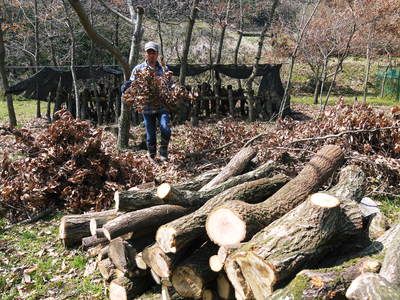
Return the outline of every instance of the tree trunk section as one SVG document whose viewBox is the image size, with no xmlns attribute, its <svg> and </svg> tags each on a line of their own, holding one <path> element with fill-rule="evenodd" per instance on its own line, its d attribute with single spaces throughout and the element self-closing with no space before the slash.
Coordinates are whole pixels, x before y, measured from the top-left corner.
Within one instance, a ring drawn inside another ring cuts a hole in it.
<svg viewBox="0 0 400 300">
<path fill-rule="evenodd" d="M 127 233 L 132 232 L 135 238 L 143 236 L 156 231 L 158 227 L 164 224 L 182 216 L 190 212 L 188 208 L 175 205 L 160 205 L 124 214 L 103 225 L 104 235 L 110 240 Z"/>
<path fill-rule="evenodd" d="M 176 253 L 184 248 L 194 240 L 206 234 L 206 218 L 213 208 L 233 199 L 241 199 L 241 200 L 254 203 L 263 199 L 267 196 L 271 195 L 288 181 L 288 177 L 281 175 L 277 175 L 271 178 L 264 178 L 249 182 L 246 182 L 235 187 L 229 189 L 217 195 L 205 203 L 202 207 L 190 214 L 173 221 L 160 227 L 156 234 L 156 240 L 164 252 L 168 252 Z"/>
<path fill-rule="evenodd" d="M 397 286 L 389 282 L 384 278 L 378 274 L 370 273 L 364 273 L 355 279 L 350 286 L 346 293 L 347 299 L 354 300 L 363 300 L 368 299 L 379 300 L 383 300 L 400 299 L 400 288 Z"/>
<path fill-rule="evenodd" d="M 219 174 L 208 183 L 199 190 L 204 191 L 209 190 L 213 187 L 225 181 L 229 178 L 236 175 L 240 174 L 244 170 L 251 159 L 256 155 L 257 151 L 250 147 L 246 147 L 241 150 L 237 153 L 234 156 L 226 166 L 222 170 Z"/>
<path fill-rule="evenodd" d="M 241 175 L 236 176 L 229 179 L 224 182 L 213 187 L 206 191 L 192 192 L 178 189 L 168 184 L 163 184 L 158 187 L 157 191 L 158 197 L 171 204 L 193 207 L 200 207 L 206 203 L 210 199 L 227 190 L 228 189 L 244 183 L 250 181 L 266 177 L 272 173 L 275 170 L 273 161 L 269 161 L 261 166 L 254 170 Z"/>
<path fill-rule="evenodd" d="M 88 250 L 88 249 L 96 246 L 101 244 L 103 246 L 109 243 L 108 239 L 104 237 L 90 236 L 88 237 L 86 237 L 82 238 L 82 249 L 84 250 Z"/>
<path fill-rule="evenodd" d="M 246 299 L 238 282 L 235 269 L 240 268 L 240 272 L 244 278 L 246 283 L 250 288 L 255 299 L 265 299 L 272 294 L 273 289 L 278 280 L 284 280 L 296 272 L 301 268 L 317 261 L 330 250 L 332 246 L 331 242 L 334 238 L 339 227 L 341 219 L 339 200 L 333 197 L 314 197 L 315 193 L 310 199 L 300 205 L 289 213 L 272 223 L 254 236 L 252 240 L 229 256 L 226 262 L 225 270 L 231 282 L 235 288 L 237 298 Z"/>
<path fill-rule="evenodd" d="M 210 239 L 215 243 L 219 245 L 229 245 L 238 243 L 244 240 L 248 240 L 254 234 L 304 201 L 309 194 L 318 189 L 343 161 L 343 153 L 339 147 L 332 145 L 327 145 L 322 148 L 310 161 L 296 177 L 290 181 L 271 197 L 263 202 L 256 204 L 250 204 L 238 201 L 232 201 L 224 203 L 221 207 L 215 208 L 210 214 L 207 219 L 207 233 Z"/>
<path fill-rule="evenodd" d="M 217 277 L 217 273 L 213 272 L 209 267 L 208 261 L 210 256 L 217 251 L 217 246 L 212 244 L 211 242 L 207 242 L 202 247 L 195 251 L 175 268 L 172 274 L 172 278 L 171 278 L 173 286 L 180 296 L 197 299 L 201 299 L 203 292 L 206 288 L 208 283 L 212 281 Z"/>
<path fill-rule="evenodd" d="M 109 294 L 110 300 L 130 300 L 143 293 L 150 288 L 152 284 L 152 280 L 150 275 L 145 276 L 135 277 L 130 279 L 126 277 L 120 277 L 113 280 L 110 284 L 109 290 Z"/>
<path fill-rule="evenodd" d="M 90 225 L 91 219 L 101 219 L 106 218 L 110 219 L 114 218 L 119 214 L 114 210 L 109 210 L 107 211 L 89 213 L 78 215 L 71 215 L 63 216 L 60 223 L 59 230 L 59 236 L 63 241 L 65 247 L 69 247 L 81 244 L 82 238 L 86 237 L 91 236 Z"/>
<path fill-rule="evenodd" d="M 284 288 L 273 293 L 269 299 L 273 300 L 288 299 L 298 300 L 303 299 L 341 299 L 345 297 L 345 292 L 355 278 L 366 272 L 378 272 L 381 264 L 378 260 L 368 257 L 366 257 L 359 260 L 354 260 L 347 264 L 325 269 L 309 270 L 304 270 L 298 273 L 294 279 Z"/>
</svg>

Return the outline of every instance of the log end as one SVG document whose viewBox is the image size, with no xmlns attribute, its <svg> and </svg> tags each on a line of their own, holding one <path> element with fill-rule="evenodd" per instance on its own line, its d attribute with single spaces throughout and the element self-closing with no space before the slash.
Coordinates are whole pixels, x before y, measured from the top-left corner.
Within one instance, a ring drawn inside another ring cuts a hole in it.
<svg viewBox="0 0 400 300">
<path fill-rule="evenodd" d="M 158 186 L 157 190 L 157 194 L 158 198 L 162 199 L 166 199 L 170 193 L 172 189 L 170 184 L 168 183 L 162 183 L 162 184 Z"/>
<path fill-rule="evenodd" d="M 106 238 L 110 241 L 112 240 L 112 238 L 110 232 L 108 231 L 109 230 L 103 227 L 103 233 Z"/>
<path fill-rule="evenodd" d="M 310 196 L 310 201 L 315 205 L 325 208 L 331 208 L 336 207 L 340 205 L 340 202 L 337 197 L 330 195 L 326 193 L 315 193 Z"/>
<path fill-rule="evenodd" d="M 63 240 L 64 239 L 66 238 L 65 229 L 65 217 L 64 215 L 61 219 L 61 221 L 59 227 L 59 238 Z"/>
<path fill-rule="evenodd" d="M 175 239 L 176 235 L 176 231 L 173 227 L 165 226 L 160 226 L 156 233 L 156 240 L 160 248 L 166 253 L 176 253 L 177 249 L 176 248 L 176 244 Z"/>
<path fill-rule="evenodd" d="M 144 260 L 143 259 L 143 254 L 142 252 L 138 252 L 140 253 L 136 254 L 135 258 L 135 262 L 137 267 L 142 270 L 146 270 L 148 267 Z"/>
<path fill-rule="evenodd" d="M 128 292 L 125 286 L 122 284 L 117 280 L 113 280 L 110 284 L 109 289 L 109 294 L 110 300 L 128 300 Z"/>
<path fill-rule="evenodd" d="M 187 266 L 178 266 L 174 271 L 172 275 L 172 282 L 173 286 L 180 296 L 187 297 L 198 299 L 201 299 L 204 287 L 204 283 L 201 277 L 196 274 L 193 269 Z"/>
<path fill-rule="evenodd" d="M 217 272 L 221 271 L 223 268 L 223 262 L 221 262 L 220 257 L 217 255 L 212 255 L 209 259 L 209 265 L 212 271 Z"/>
<path fill-rule="evenodd" d="M 90 221 L 90 231 L 92 236 L 96 235 L 97 233 L 97 222 L 95 218 L 92 218 Z"/>
<path fill-rule="evenodd" d="M 115 211 L 118 212 L 119 210 L 120 194 L 117 190 L 114 194 L 114 195 Z"/>
<path fill-rule="evenodd" d="M 246 223 L 231 209 L 221 206 L 212 211 L 207 219 L 206 224 L 206 230 L 209 237 L 213 242 L 220 246 L 225 245 L 230 245 L 239 243 L 245 239 L 246 235 Z"/>
</svg>

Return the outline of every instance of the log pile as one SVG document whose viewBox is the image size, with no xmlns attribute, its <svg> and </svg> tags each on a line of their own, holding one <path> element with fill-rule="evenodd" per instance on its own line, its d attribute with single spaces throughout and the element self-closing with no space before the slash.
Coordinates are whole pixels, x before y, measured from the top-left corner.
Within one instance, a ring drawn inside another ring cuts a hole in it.
<svg viewBox="0 0 400 300">
<path fill-rule="evenodd" d="M 400 225 L 394 226 L 375 240 L 376 234 L 369 231 L 374 215 L 364 214 L 362 200 L 365 189 L 365 175 L 359 167 L 350 165 L 340 169 L 344 161 L 344 154 L 338 146 L 326 145 L 320 149 L 294 178 L 284 175 L 275 162 L 270 161 L 248 172 L 249 161 L 257 154 L 253 148 L 245 148 L 238 152 L 226 166 L 220 170 L 201 175 L 184 183 L 176 184 L 163 183 L 157 187 L 148 187 L 115 193 L 115 209 L 102 212 L 65 216 L 60 222 L 60 237 L 67 248 L 81 244 L 81 248 L 97 255 L 98 270 L 107 284 L 110 299 L 133 299 L 154 285 L 160 285 L 162 300 L 171 299 L 170 293 L 174 292 L 185 298 L 200 299 L 340 299 L 376 299 L 381 293 L 385 297 L 400 297 L 399 255 L 400 251 Z"/>
</svg>

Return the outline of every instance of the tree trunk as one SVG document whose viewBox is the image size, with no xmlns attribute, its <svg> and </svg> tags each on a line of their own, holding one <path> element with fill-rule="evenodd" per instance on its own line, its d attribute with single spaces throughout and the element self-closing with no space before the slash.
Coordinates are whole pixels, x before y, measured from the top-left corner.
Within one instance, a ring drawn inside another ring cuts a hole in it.
<svg viewBox="0 0 400 300">
<path fill-rule="evenodd" d="M 389 282 L 384 278 L 378 274 L 370 273 L 364 273 L 355 279 L 350 286 L 346 293 L 347 299 L 354 300 L 361 300 L 368 299 L 381 300 L 400 299 L 400 288 L 397 286 Z"/>
<path fill-rule="evenodd" d="M 257 152 L 257 151 L 250 147 L 247 147 L 242 149 L 237 153 L 234 156 L 229 162 L 222 170 L 219 174 L 208 183 L 199 190 L 201 191 L 205 191 L 209 190 L 213 187 L 225 181 L 229 178 L 236 175 L 240 174 L 246 167 L 250 160 L 254 158 Z"/>
<path fill-rule="evenodd" d="M 2 84 L 5 91 L 7 91 L 9 87 L 8 79 L 7 74 L 5 67 L 5 61 L 6 53 L 4 43 L 2 26 L 5 20 L 1 19 L 0 24 L 0 72 L 2 79 Z M 17 126 L 17 121 L 14 108 L 13 103 L 12 95 L 8 93 L 6 94 L 7 104 L 8 114 L 10 127 L 13 128 Z"/>
<path fill-rule="evenodd" d="M 105 218 L 109 220 L 119 215 L 115 210 L 109 210 L 107 211 L 89 213 L 78 215 L 71 215 L 63 216 L 60 223 L 59 230 L 59 236 L 63 241 L 65 247 L 69 247 L 81 244 L 82 238 L 86 237 L 91 236 L 90 226 L 90 222 L 92 218 L 101 220 Z"/>
<path fill-rule="evenodd" d="M 234 57 L 234 63 L 236 67 L 238 64 L 238 59 L 239 51 L 241 43 L 243 36 L 243 21 L 244 23 L 243 14 L 243 0 L 240 0 L 239 3 L 240 16 L 239 17 L 239 35 L 237 43 L 235 48 Z M 237 81 L 238 85 L 238 89 L 240 89 L 242 88 L 241 81 L 239 78 Z"/>
<path fill-rule="evenodd" d="M 257 74 L 259 62 L 261 58 L 262 50 L 266 33 L 270 28 L 275 12 L 277 5 L 278 7 L 279 0 L 273 0 L 272 7 L 269 16 L 268 20 L 266 20 L 265 24 L 261 32 L 260 37 L 258 44 L 258 48 L 253 67 L 252 73 L 246 83 L 247 87 L 248 98 L 249 116 L 249 121 L 251 122 L 255 121 L 256 114 L 254 106 L 254 93 L 252 85 L 255 78 Z"/>
<path fill-rule="evenodd" d="M 35 44 L 35 58 L 36 74 L 39 70 L 39 56 L 40 52 L 39 47 L 39 18 L 38 13 L 37 0 L 34 0 L 34 24 Z M 36 118 L 41 118 L 41 112 L 40 99 L 38 98 L 36 102 Z M 38 97 L 38 83 L 36 80 L 36 94 Z"/>
<path fill-rule="evenodd" d="M 182 216 L 190 212 L 190 209 L 175 205 L 159 205 L 127 213 L 120 216 L 103 225 L 104 235 L 110 240 L 132 231 L 134 237 L 140 237 L 156 231 L 158 227 L 164 224 Z"/>
<path fill-rule="evenodd" d="M 368 85 L 370 70 L 371 63 L 370 50 L 370 45 L 368 40 L 368 42 L 366 56 L 366 68 L 364 81 L 363 96 L 363 104 L 366 104 L 367 101 Z M 369 41 L 369 38 L 368 39 Z"/>
<path fill-rule="evenodd" d="M 171 280 L 174 288 L 181 296 L 197 299 L 201 299 L 204 290 L 206 289 L 207 285 L 217 277 L 217 273 L 213 272 L 209 267 L 208 262 L 210 256 L 217 251 L 217 246 L 209 242 L 208 242 L 195 251 L 177 266 L 173 271 Z"/>
<path fill-rule="evenodd" d="M 66 20 L 68 25 L 71 41 L 71 62 L 70 67 L 72 78 L 72 82 L 74 90 L 75 102 L 75 115 L 76 119 L 80 119 L 81 114 L 80 110 L 81 106 L 79 98 L 79 93 L 77 85 L 77 78 L 75 68 L 75 49 L 76 41 L 71 20 L 65 0 L 63 0 L 64 7 L 66 15 Z"/>
<path fill-rule="evenodd" d="M 142 22 L 143 24 L 144 9 L 140 6 L 136 7 L 136 22 L 134 19 L 133 5 L 133 1 L 132 0 L 128 0 L 128 4 L 132 21 L 135 24 L 135 28 L 133 34 L 131 44 L 131 48 L 129 56 L 129 65 L 133 67 L 138 64 L 140 48 L 140 44 L 142 39 L 143 33 Z"/>
<path fill-rule="evenodd" d="M 205 229 L 207 216 L 211 212 L 213 208 L 233 199 L 240 199 L 252 203 L 259 201 L 267 195 L 271 195 L 288 181 L 288 177 L 281 175 L 277 175 L 271 178 L 263 178 L 253 181 L 244 183 L 229 189 L 217 195 L 208 201 L 200 208 L 194 212 L 186 216 L 182 217 L 160 227 L 156 234 L 156 240 L 164 252 L 168 252 L 176 253 L 180 251 L 196 239 L 206 235 Z"/>
<path fill-rule="evenodd" d="M 245 299 L 241 292 L 243 289 L 239 284 L 237 267 L 250 288 L 255 299 L 259 300 L 264 299 L 271 295 L 275 285 L 279 282 L 288 278 L 305 266 L 312 266 L 337 245 L 338 236 L 342 234 L 349 235 L 354 231 L 346 232 L 342 226 L 343 218 L 341 211 L 339 198 L 325 194 L 319 193 L 312 195 L 309 199 L 259 232 L 248 242 L 228 257 L 224 268 L 240 299 Z M 361 219 L 361 212 L 357 219 L 349 221 L 355 223 L 354 227 L 362 228 L 362 222 L 358 223 Z M 353 205 L 358 208 L 357 204 L 353 201 Z M 352 230 L 352 228 L 346 226 L 346 229 Z"/>
<path fill-rule="evenodd" d="M 309 270 L 304 270 L 298 273 L 294 279 L 285 287 L 273 293 L 268 299 L 274 300 L 287 299 L 294 299 L 299 300 L 304 299 L 344 299 L 346 290 L 354 279 L 365 272 L 378 272 L 381 264 L 379 260 L 368 257 L 366 257 L 359 260 L 354 260 L 347 264 L 325 269 Z"/>
<path fill-rule="evenodd" d="M 143 293 L 150 288 L 153 283 L 150 275 L 145 275 L 147 276 L 135 277 L 130 279 L 126 277 L 120 277 L 115 279 L 110 283 L 109 290 L 109 294 L 110 300 L 130 300 Z"/>
<path fill-rule="evenodd" d="M 254 170 L 244 174 L 233 177 L 224 182 L 219 184 L 215 186 L 209 190 L 205 191 L 194 192 L 190 191 L 180 190 L 173 187 L 168 184 L 163 184 L 158 187 L 157 192 L 158 197 L 167 203 L 172 204 L 193 207 L 200 207 L 210 199 L 227 190 L 233 187 L 238 185 L 249 181 L 259 179 L 268 176 L 271 172 L 273 168 L 272 163 L 267 163 Z"/>
<path fill-rule="evenodd" d="M 337 168 L 343 162 L 343 152 L 339 147 L 332 145 L 326 145 L 319 151 L 295 178 L 290 181 L 271 197 L 263 202 L 258 204 L 248 204 L 244 202 L 236 201 L 225 202 L 223 206 L 214 209 L 207 218 L 207 233 L 210 239 L 219 245 L 229 245 L 238 243 L 244 240 L 248 240 L 254 234 L 304 201 L 309 194 L 317 190 L 325 181 Z"/>
</svg>

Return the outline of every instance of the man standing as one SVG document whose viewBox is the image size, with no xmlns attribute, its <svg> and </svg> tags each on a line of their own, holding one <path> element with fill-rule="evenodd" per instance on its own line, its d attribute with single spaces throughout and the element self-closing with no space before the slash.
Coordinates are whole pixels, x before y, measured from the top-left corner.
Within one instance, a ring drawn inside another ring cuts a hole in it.
<svg viewBox="0 0 400 300">
<path fill-rule="evenodd" d="M 153 108 L 149 105 L 145 105 L 143 113 L 144 123 L 146 131 L 146 140 L 149 157 L 153 160 L 156 156 L 157 150 L 157 121 L 159 122 L 161 137 L 160 147 L 159 152 L 161 161 L 168 161 L 168 147 L 171 135 L 171 130 L 169 126 L 170 120 L 169 114 L 165 106 L 163 105 L 156 109 Z M 127 81 L 121 88 L 123 92 L 130 86 L 131 82 L 136 79 L 136 73 L 141 70 L 147 68 L 155 72 L 156 77 L 162 76 L 165 72 L 164 68 L 161 65 L 158 60 L 159 50 L 159 45 L 156 43 L 151 41 L 145 44 L 145 61 L 134 68 L 131 74 L 130 81 Z"/>
</svg>

